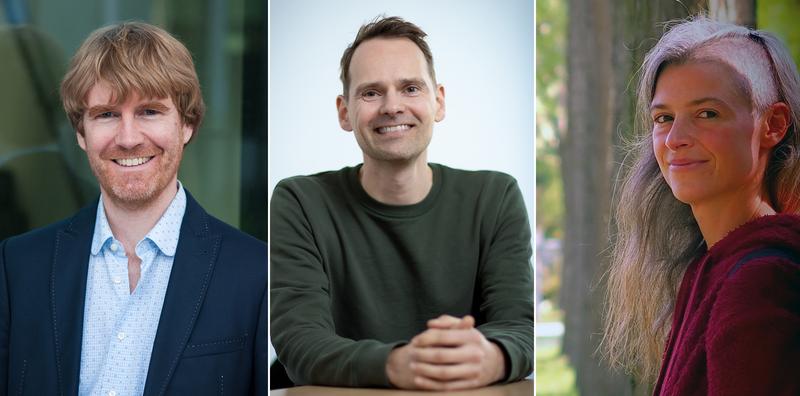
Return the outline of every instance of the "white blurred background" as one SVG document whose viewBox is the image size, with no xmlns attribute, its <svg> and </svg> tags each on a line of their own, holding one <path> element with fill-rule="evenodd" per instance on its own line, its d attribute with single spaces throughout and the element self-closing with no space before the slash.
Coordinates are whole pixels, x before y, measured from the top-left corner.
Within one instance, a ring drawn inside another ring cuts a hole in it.
<svg viewBox="0 0 800 396">
<path fill-rule="evenodd" d="M 438 81 L 446 90 L 446 118 L 435 126 L 433 139 L 429 149 L 429 161 L 464 169 L 485 169 L 503 171 L 518 179 L 532 218 L 534 193 L 533 0 L 480 1 L 460 0 L 432 1 L 337 1 L 285 0 L 271 2 L 269 28 L 270 57 L 268 130 L 269 134 L 269 171 L 268 190 L 270 194 L 279 180 L 292 176 L 342 168 L 363 162 L 361 153 L 352 134 L 341 130 L 337 121 L 335 98 L 341 91 L 339 64 L 342 52 L 353 40 L 359 27 L 379 15 L 399 16 L 420 26 L 428 35 Z"/>
<path fill-rule="evenodd" d="M 290 0 L 274 0 L 270 2 L 269 26 L 268 189 L 270 198 L 275 185 L 283 178 L 333 170 L 362 163 L 362 154 L 352 134 L 339 128 L 334 98 L 343 90 L 339 78 L 339 64 L 342 53 L 353 40 L 360 26 L 380 15 L 399 16 L 421 27 L 428 35 L 427 40 L 432 50 L 438 83 L 444 85 L 446 93 L 446 118 L 436 125 L 428 154 L 428 161 L 468 170 L 488 169 L 508 173 L 519 181 L 532 225 L 534 209 L 534 0 L 480 1 L 476 0 L 338 1 Z"/>
</svg>

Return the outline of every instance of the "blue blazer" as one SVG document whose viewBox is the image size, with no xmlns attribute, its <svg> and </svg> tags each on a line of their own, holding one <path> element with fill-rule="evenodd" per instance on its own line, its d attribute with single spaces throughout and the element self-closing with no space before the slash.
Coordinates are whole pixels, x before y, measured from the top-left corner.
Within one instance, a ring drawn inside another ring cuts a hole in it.
<svg viewBox="0 0 800 396">
<path fill-rule="evenodd" d="M 265 244 L 229 226 L 205 212 L 187 191 L 187 204 L 175 257 L 155 339 L 143 395 L 267 395 L 267 253 Z M 96 201 L 70 218 L 0 243 L 0 395 L 5 390 L 8 395 L 77 395 L 78 388 L 88 261 L 98 205 Z"/>
</svg>

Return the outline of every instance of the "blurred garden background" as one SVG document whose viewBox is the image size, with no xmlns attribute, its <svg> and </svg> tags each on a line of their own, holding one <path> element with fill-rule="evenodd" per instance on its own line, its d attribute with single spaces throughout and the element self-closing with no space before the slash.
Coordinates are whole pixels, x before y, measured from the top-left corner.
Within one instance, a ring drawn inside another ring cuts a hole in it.
<svg viewBox="0 0 800 396">
<path fill-rule="evenodd" d="M 652 385 L 637 382 L 635 378 L 610 370 L 598 349 L 604 305 L 604 274 L 607 268 L 609 248 L 615 227 L 610 217 L 614 202 L 626 197 L 614 197 L 614 187 L 623 167 L 622 141 L 632 133 L 635 74 L 643 57 L 663 32 L 665 22 L 703 12 L 715 19 L 768 30 L 776 34 L 788 44 L 796 60 L 800 59 L 800 3 L 796 0 L 714 0 L 692 1 L 663 0 L 587 1 L 536 0 L 536 271 L 537 275 L 536 376 L 536 395 L 649 395 Z"/>
</svg>

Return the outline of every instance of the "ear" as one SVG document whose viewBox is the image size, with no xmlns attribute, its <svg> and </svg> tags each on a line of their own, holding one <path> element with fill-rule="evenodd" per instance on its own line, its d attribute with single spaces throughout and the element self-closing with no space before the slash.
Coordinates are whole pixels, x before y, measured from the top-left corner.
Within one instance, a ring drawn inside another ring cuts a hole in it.
<svg viewBox="0 0 800 396">
<path fill-rule="evenodd" d="M 182 127 L 183 137 L 182 135 L 183 144 L 186 145 L 189 141 L 193 135 L 194 130 L 191 126 L 187 125 L 183 125 Z"/>
<path fill-rule="evenodd" d="M 82 150 L 86 151 L 86 143 L 84 135 L 80 133 L 76 132 L 76 136 L 78 143 Z"/>
<path fill-rule="evenodd" d="M 791 121 L 789 106 L 782 102 L 778 102 L 770 106 L 764 113 L 760 126 L 760 144 L 762 148 L 771 148 L 777 145 L 785 136 Z"/>
<path fill-rule="evenodd" d="M 349 118 L 348 105 L 346 100 L 343 95 L 339 95 L 336 99 L 336 104 L 338 116 L 339 123 L 341 128 L 346 131 L 353 131 L 353 128 L 350 122 Z"/>
<path fill-rule="evenodd" d="M 438 122 L 442 121 L 445 117 L 445 90 L 442 84 L 438 84 L 436 91 L 436 105 L 437 107 L 435 117 L 435 121 Z"/>
</svg>

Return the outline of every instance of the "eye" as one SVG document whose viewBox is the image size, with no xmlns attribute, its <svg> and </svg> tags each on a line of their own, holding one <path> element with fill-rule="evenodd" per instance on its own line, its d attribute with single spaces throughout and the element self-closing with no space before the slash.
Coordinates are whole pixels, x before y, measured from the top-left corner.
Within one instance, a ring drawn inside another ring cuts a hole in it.
<svg viewBox="0 0 800 396">
<path fill-rule="evenodd" d="M 157 110 L 153 109 L 144 109 L 143 111 L 142 109 L 142 114 L 146 116 L 152 116 L 156 115 L 161 114 L 161 112 Z"/>
<path fill-rule="evenodd" d="M 719 114 L 715 111 L 711 110 L 704 110 L 699 113 L 698 114 L 698 118 L 706 118 L 708 119 L 713 118 L 717 118 Z"/>
<path fill-rule="evenodd" d="M 405 92 L 411 96 L 415 96 L 419 94 L 421 91 L 421 89 L 419 87 L 415 85 L 412 85 L 405 88 Z"/>
<path fill-rule="evenodd" d="M 654 123 L 659 124 L 665 123 L 673 121 L 673 117 L 671 115 L 665 114 L 659 114 L 654 117 L 653 120 Z"/>
<path fill-rule="evenodd" d="M 366 101 L 372 101 L 376 99 L 380 96 L 380 94 L 377 90 L 369 89 L 371 90 L 366 90 L 361 93 L 361 98 Z"/>
<path fill-rule="evenodd" d="M 105 119 L 114 117 L 117 115 L 113 112 L 110 111 L 106 112 L 100 113 L 95 116 L 96 119 Z"/>
</svg>

